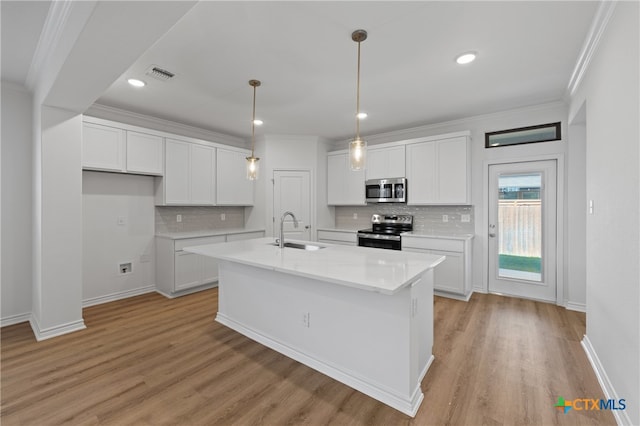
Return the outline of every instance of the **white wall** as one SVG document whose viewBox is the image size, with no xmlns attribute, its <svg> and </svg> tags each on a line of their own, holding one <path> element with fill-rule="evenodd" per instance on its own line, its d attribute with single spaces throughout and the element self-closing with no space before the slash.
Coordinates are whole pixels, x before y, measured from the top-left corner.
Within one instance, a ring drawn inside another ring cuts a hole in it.
<svg viewBox="0 0 640 426">
<path fill-rule="evenodd" d="M 83 283 L 82 294 L 83 306 L 106 302 L 155 290 L 155 258 L 154 237 L 155 233 L 154 178 L 150 176 L 144 176 L 84 171 L 82 185 L 82 215 L 83 257 L 82 261 Z M 131 274 L 124 275 L 119 274 L 118 265 L 124 262 L 132 262 L 133 270 Z M 118 219 L 124 219 L 123 225 L 118 223 Z"/>
<path fill-rule="evenodd" d="M 567 130 L 567 104 L 558 102 L 468 118 L 439 124 L 424 126 L 394 132 L 364 137 L 370 145 L 466 130 L 471 130 L 472 202 L 474 209 L 475 237 L 473 243 L 473 285 L 475 291 L 486 292 L 488 271 L 487 246 L 487 216 L 488 212 L 487 199 L 487 164 L 509 161 L 524 161 L 530 159 L 559 156 L 566 163 L 558 165 L 564 168 L 565 175 L 558 178 L 565 180 L 565 187 L 561 188 L 559 194 L 563 194 L 572 188 L 566 188 L 567 174 L 574 172 L 567 167 L 565 155 L 568 143 Z M 562 140 L 551 142 L 485 149 L 484 134 L 488 132 L 559 121 L 562 126 Z M 568 262 L 566 251 L 562 252 L 558 264 L 559 272 L 558 281 L 563 293 L 561 302 L 573 307 L 585 306 L 584 293 L 585 282 L 578 279 L 566 282 L 563 263 Z M 575 205 L 566 205 L 564 210 L 564 214 L 559 220 L 559 230 L 563 231 L 570 216 L 578 213 L 571 210 Z M 334 149 L 345 148 L 347 143 L 334 144 Z M 558 242 L 563 246 L 564 238 Z M 571 181 L 580 186 L 581 182 Z M 569 300 L 569 296 L 577 298 Z M 582 208 L 579 213 L 584 214 Z"/>
<path fill-rule="evenodd" d="M 273 188 L 272 179 L 274 170 L 297 170 L 306 169 L 311 171 L 311 188 L 312 194 L 310 194 L 312 214 L 311 222 L 312 230 L 312 239 L 315 239 L 318 226 L 324 227 L 333 225 L 332 209 L 326 205 L 326 170 L 327 166 L 326 157 L 326 142 L 319 137 L 311 136 L 279 135 L 268 135 L 260 137 L 256 144 L 256 156 L 261 158 L 260 162 L 259 179 L 256 183 L 256 194 L 254 207 L 247 209 L 245 214 L 246 226 L 253 228 L 266 228 L 266 235 L 275 235 L 273 220 Z"/>
<path fill-rule="evenodd" d="M 580 110 L 586 106 L 586 197 L 594 202 L 594 212 L 587 216 L 586 278 L 587 282 L 587 333 L 585 337 L 585 347 L 595 361 L 596 371 L 600 374 L 609 397 L 627 399 L 627 410 L 615 413 L 620 423 L 640 425 L 640 171 L 640 140 L 639 119 L 640 115 L 639 22 L 640 6 L 639 2 L 618 2 L 588 66 L 585 76 L 571 100 L 571 117 L 578 115 Z"/>
<path fill-rule="evenodd" d="M 1 303 L 0 310 L 0 322 L 2 326 L 28 320 L 31 312 L 31 285 L 32 275 L 31 271 L 32 247 L 31 217 L 32 203 L 32 139 L 31 120 L 32 102 L 31 95 L 24 89 L 3 83 L 1 90 L 2 103 L 1 108 L 2 115 L 1 158 L 2 187 L 1 242 L 2 266 L 0 294 Z"/>
</svg>

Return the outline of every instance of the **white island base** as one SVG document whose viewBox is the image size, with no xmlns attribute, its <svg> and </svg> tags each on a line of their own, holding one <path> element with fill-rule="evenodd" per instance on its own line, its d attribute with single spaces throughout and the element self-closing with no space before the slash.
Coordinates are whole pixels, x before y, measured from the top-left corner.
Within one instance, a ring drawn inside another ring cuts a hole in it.
<svg viewBox="0 0 640 426">
<path fill-rule="evenodd" d="M 424 397 L 420 385 L 433 359 L 433 268 L 426 269 L 406 285 L 390 294 L 346 286 L 315 278 L 222 259 L 219 266 L 219 306 L 216 321 L 260 343 L 327 375 L 410 416 L 414 417 Z"/>
</svg>

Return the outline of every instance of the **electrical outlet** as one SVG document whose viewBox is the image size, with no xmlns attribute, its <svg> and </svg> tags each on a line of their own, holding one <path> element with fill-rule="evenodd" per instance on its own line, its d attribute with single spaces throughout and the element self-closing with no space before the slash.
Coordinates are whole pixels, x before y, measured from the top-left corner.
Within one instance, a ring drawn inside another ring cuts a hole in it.
<svg viewBox="0 0 640 426">
<path fill-rule="evenodd" d="M 448 215 L 444 214 L 443 216 L 442 214 L 442 221 L 444 222 L 448 222 L 449 218 Z"/>
<path fill-rule="evenodd" d="M 309 328 L 310 326 L 310 312 L 309 314 L 308 312 L 303 314 L 303 326 Z"/>
<path fill-rule="evenodd" d="M 225 221 L 226 219 L 226 215 L 225 213 L 221 213 L 220 216 L 221 221 Z"/>
<path fill-rule="evenodd" d="M 119 271 L 120 275 L 124 275 L 132 273 L 132 262 L 128 262 L 124 263 L 120 263 L 119 266 Z"/>
<path fill-rule="evenodd" d="M 462 214 L 461 217 L 461 222 L 470 222 L 470 214 Z"/>
<path fill-rule="evenodd" d="M 356 220 L 358 219 L 358 215 L 357 213 L 353 213 L 353 219 Z"/>
<path fill-rule="evenodd" d="M 182 223 L 182 216 L 181 214 L 177 214 L 176 217 L 176 222 L 180 223 L 181 221 Z"/>
</svg>

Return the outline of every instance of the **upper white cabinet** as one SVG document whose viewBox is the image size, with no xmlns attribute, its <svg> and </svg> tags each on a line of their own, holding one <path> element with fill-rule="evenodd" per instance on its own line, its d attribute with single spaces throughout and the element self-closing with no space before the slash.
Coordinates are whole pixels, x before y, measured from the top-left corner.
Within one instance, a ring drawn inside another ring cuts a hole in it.
<svg viewBox="0 0 640 426">
<path fill-rule="evenodd" d="M 125 131 L 118 128 L 91 123 L 83 122 L 82 149 L 82 165 L 84 169 L 88 169 L 121 172 L 124 168 L 125 148 Z"/>
<path fill-rule="evenodd" d="M 251 181 L 246 178 L 246 157 L 250 156 L 250 152 L 242 150 L 230 150 L 219 148 L 217 150 L 217 165 L 216 169 L 217 177 L 217 197 L 216 204 L 221 205 L 249 206 L 254 204 L 254 181 Z"/>
<path fill-rule="evenodd" d="M 344 151 L 330 152 L 327 157 L 328 165 L 328 205 L 365 205 L 365 171 L 351 171 L 349 167 L 348 156 L 348 152 Z"/>
<path fill-rule="evenodd" d="M 459 136 L 441 139 L 428 138 L 428 140 L 407 144 L 406 149 L 407 184 L 408 204 L 413 205 L 431 205 L 435 204 L 450 205 L 463 205 L 471 203 L 470 184 L 470 170 L 469 135 Z"/>
<path fill-rule="evenodd" d="M 366 179 L 375 179 L 394 178 L 405 177 L 405 145 L 385 147 L 368 147 L 367 152 Z"/>
<path fill-rule="evenodd" d="M 82 163 L 83 169 L 127 173 L 157 175 L 163 175 L 163 138 L 159 136 L 131 131 L 108 125 L 91 122 L 83 122 Z"/>
<path fill-rule="evenodd" d="M 161 175 L 163 174 L 164 153 L 163 146 L 163 138 L 159 136 L 130 131 L 126 131 L 126 168 L 127 172 L 134 173 Z"/>
<path fill-rule="evenodd" d="M 165 142 L 165 153 L 166 159 L 164 176 L 157 188 L 156 205 L 215 205 L 215 148 L 167 138 Z"/>
</svg>

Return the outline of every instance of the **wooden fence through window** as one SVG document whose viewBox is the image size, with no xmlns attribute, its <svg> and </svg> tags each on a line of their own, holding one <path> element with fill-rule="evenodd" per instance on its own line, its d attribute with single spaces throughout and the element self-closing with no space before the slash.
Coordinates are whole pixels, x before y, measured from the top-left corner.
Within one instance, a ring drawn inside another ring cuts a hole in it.
<svg viewBox="0 0 640 426">
<path fill-rule="evenodd" d="M 499 254 L 529 257 L 541 257 L 542 237 L 542 225 L 541 204 L 541 200 L 499 200 Z"/>
</svg>

